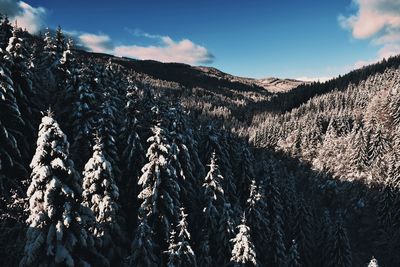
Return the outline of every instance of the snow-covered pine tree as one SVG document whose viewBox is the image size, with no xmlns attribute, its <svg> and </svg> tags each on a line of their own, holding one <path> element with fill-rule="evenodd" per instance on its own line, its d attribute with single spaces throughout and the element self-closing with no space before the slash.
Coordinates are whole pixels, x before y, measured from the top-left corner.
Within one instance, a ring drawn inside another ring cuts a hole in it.
<svg viewBox="0 0 400 267">
<path fill-rule="evenodd" d="M 233 215 L 234 211 L 230 203 L 226 202 L 223 206 L 218 223 L 218 229 L 216 233 L 216 240 L 218 245 L 217 248 L 217 262 L 221 265 L 227 264 L 232 248 L 230 240 L 234 237 L 235 233 L 234 228 L 235 222 L 233 218 L 234 214 Z"/>
<path fill-rule="evenodd" d="M 185 213 L 183 208 L 180 209 L 180 217 L 179 222 L 176 228 L 176 232 L 172 229 L 169 241 L 169 245 L 167 253 L 168 255 L 168 260 L 167 267 L 180 267 L 191 266 L 195 267 L 197 266 L 195 253 L 192 249 L 190 244 L 191 238 L 190 234 L 188 230 L 188 224 L 186 219 L 187 215 Z"/>
<path fill-rule="evenodd" d="M 78 169 L 80 169 L 90 156 L 91 144 L 91 137 L 94 133 L 96 112 L 95 106 L 97 97 L 94 88 L 94 79 L 92 70 L 92 66 L 88 64 L 79 70 L 79 75 L 78 80 L 72 83 L 67 89 L 67 94 L 69 94 L 72 100 L 72 111 L 69 115 L 69 121 L 72 126 L 72 131 L 71 138 L 72 142 L 71 149 L 75 158 L 74 158 Z"/>
<path fill-rule="evenodd" d="M 152 129 L 153 135 L 147 140 L 150 144 L 146 155 L 148 162 L 142 169 L 143 173 L 138 182 L 138 184 L 141 189 L 138 198 L 142 201 L 139 210 L 139 214 L 145 214 L 150 226 L 155 234 L 155 239 L 162 251 L 166 250 L 166 242 L 169 236 L 172 224 L 177 222 L 179 217 L 179 209 L 180 205 L 179 194 L 180 189 L 177 180 L 176 170 L 171 164 L 171 148 L 167 137 L 167 133 L 159 121 Z M 159 110 L 155 108 L 154 110 L 156 114 Z"/>
<path fill-rule="evenodd" d="M 224 179 L 219 170 L 215 152 L 211 156 L 209 167 L 210 169 L 205 178 L 202 186 L 204 191 L 204 200 L 205 206 L 203 210 L 204 217 L 205 221 L 205 228 L 211 230 L 216 230 L 218 226 L 219 214 L 219 208 L 223 206 L 225 202 L 224 197 L 224 191 L 221 184 L 222 180 Z"/>
<path fill-rule="evenodd" d="M 249 190 L 250 190 L 252 181 L 254 181 L 255 177 L 254 168 L 253 164 L 255 161 L 247 143 L 243 143 L 241 147 L 240 159 L 238 163 L 238 173 L 236 179 L 236 184 L 237 192 L 239 195 L 239 199 L 242 206 L 246 204 L 250 193 Z"/>
<path fill-rule="evenodd" d="M 211 256 L 210 245 L 210 238 L 207 229 L 202 229 L 200 237 L 199 236 L 200 242 L 198 252 L 198 262 L 199 266 L 206 267 L 212 267 L 213 265 L 213 261 Z"/>
<path fill-rule="evenodd" d="M 44 44 L 43 37 L 39 34 L 38 38 L 33 41 L 29 63 L 29 69 L 32 74 L 33 85 L 33 89 L 37 98 L 40 99 L 39 104 L 43 105 L 39 108 L 42 109 L 42 107 L 45 103 L 49 103 L 51 101 L 48 101 L 49 95 L 48 88 L 46 87 L 48 82 L 45 74 L 47 70 L 46 62 L 45 61 L 46 57 L 44 53 Z"/>
<path fill-rule="evenodd" d="M 379 267 L 378 261 L 373 257 L 372 258 L 369 263 L 368 266 L 369 267 Z"/>
<path fill-rule="evenodd" d="M 310 266 L 314 263 L 312 262 L 313 258 L 312 256 L 314 248 L 314 241 L 312 227 L 312 215 L 310 211 L 309 205 L 305 202 L 304 198 L 300 196 L 298 199 L 297 204 L 298 204 L 296 217 L 295 222 L 294 232 L 298 246 L 298 250 L 301 260 L 301 264 L 305 266 Z"/>
<path fill-rule="evenodd" d="M 74 64 L 76 64 L 75 60 L 76 62 L 74 51 L 74 42 L 72 38 L 69 38 L 66 44 L 61 57 L 60 60 L 60 64 L 61 64 L 60 68 L 64 69 L 66 71 L 71 69 L 71 67 L 75 67 Z"/>
<path fill-rule="evenodd" d="M 355 168 L 357 171 L 362 172 L 360 171 L 365 171 L 368 165 L 369 165 L 368 150 L 368 146 L 366 138 L 364 131 L 362 127 L 357 128 L 359 129 L 354 129 L 352 141 L 351 145 L 352 147 L 352 152 L 350 156 L 351 164 L 351 166 Z"/>
<path fill-rule="evenodd" d="M 158 250 L 158 245 L 155 240 L 154 233 L 149 225 L 145 214 L 139 214 L 139 224 L 137 228 L 136 233 L 134 237 L 132 245 L 131 254 L 129 258 L 129 267 L 155 267 L 160 266 L 160 260 Z M 141 211 L 144 212 L 144 210 Z"/>
<path fill-rule="evenodd" d="M 316 249 L 316 253 L 321 256 L 314 262 L 319 266 L 321 266 L 328 262 L 331 255 L 330 249 L 331 249 L 330 243 L 332 242 L 332 230 L 333 224 L 331 220 L 329 210 L 325 209 L 327 210 L 324 210 L 318 224 L 319 228 L 317 244 Z"/>
<path fill-rule="evenodd" d="M 97 136 L 93 150 L 93 154 L 85 166 L 83 174 L 83 181 L 82 204 L 93 212 L 95 219 L 95 224 L 89 229 L 95 238 L 98 251 L 104 255 L 110 262 L 121 256 L 118 247 L 118 241 L 121 237 L 120 229 L 117 217 L 118 207 L 117 200 L 119 196 L 118 188 L 114 180 L 112 170 L 112 166 L 103 153 L 104 146 L 102 140 Z"/>
<path fill-rule="evenodd" d="M 330 250 L 331 254 L 327 262 L 327 266 L 332 267 L 348 267 L 352 266 L 352 254 L 350 246 L 346 228 L 343 224 L 343 220 L 340 214 L 333 231 L 331 244 L 332 248 Z"/>
<path fill-rule="evenodd" d="M 123 107 L 118 94 L 119 93 L 117 89 L 112 87 L 113 73 L 107 66 L 106 68 L 100 67 L 95 72 L 94 76 L 95 76 L 96 91 L 100 93 L 99 97 L 101 104 L 99 107 L 98 115 L 96 121 L 96 128 L 104 143 L 104 153 L 107 159 L 109 160 L 113 167 L 114 178 L 119 182 L 121 173 L 118 164 L 120 162 L 118 150 L 117 138 L 120 134 L 122 115 L 121 111 Z"/>
<path fill-rule="evenodd" d="M 192 162 L 191 155 L 186 144 L 187 142 L 191 142 L 186 135 L 186 127 L 183 115 L 183 111 L 179 105 L 174 106 L 176 107 L 169 108 L 167 112 L 170 136 L 171 136 L 171 141 L 172 163 L 176 169 L 181 190 L 181 200 L 183 204 L 191 210 L 198 204 L 196 197 L 195 190 L 196 186 L 200 186 L 195 178 L 193 171 L 195 167 Z"/>
<path fill-rule="evenodd" d="M 215 126 L 210 124 L 205 127 L 202 130 L 201 140 L 200 145 L 200 155 L 202 155 L 202 160 L 203 164 L 207 164 L 213 153 L 215 153 L 220 163 L 220 171 L 225 179 L 222 182 L 223 189 L 228 192 L 226 194 L 232 197 L 231 201 L 233 205 L 238 202 L 234 181 L 231 163 L 228 150 L 228 145 L 226 141 L 227 137 L 225 132 L 217 130 Z"/>
<path fill-rule="evenodd" d="M 209 167 L 210 169 L 205 178 L 202 186 L 204 191 L 204 199 L 203 218 L 204 220 L 203 229 L 208 232 L 209 240 L 205 240 L 210 247 L 210 252 L 214 262 L 218 262 L 221 264 L 226 264 L 226 258 L 231 248 L 229 241 L 233 236 L 233 226 L 234 222 L 232 215 L 233 210 L 230 204 L 226 201 L 222 184 L 224 178 L 221 174 L 215 153 L 212 153 Z"/>
<path fill-rule="evenodd" d="M 49 29 L 47 28 L 44 39 L 44 53 L 46 56 L 45 62 L 49 69 L 50 70 L 54 70 L 57 64 L 57 55 L 55 42 L 53 38 Z"/>
<path fill-rule="evenodd" d="M 265 200 L 265 196 L 260 191 L 260 189 L 255 180 L 253 179 L 250 186 L 250 194 L 247 200 L 245 212 L 247 217 L 247 223 L 251 230 L 250 232 L 258 257 L 259 262 L 262 263 L 264 262 L 267 255 L 263 255 L 264 248 L 267 248 L 268 236 L 270 232 L 269 227 L 269 223 L 267 214 L 266 210 L 267 204 Z"/>
<path fill-rule="evenodd" d="M 262 178 L 265 184 L 265 192 L 267 204 L 267 209 L 269 224 L 270 233 L 268 249 L 268 263 L 274 266 L 283 266 L 285 262 L 285 247 L 284 240 L 285 240 L 283 228 L 282 212 L 283 208 L 281 202 L 281 198 L 280 194 L 279 189 L 275 181 L 275 174 L 273 173 L 274 163 L 270 160 L 263 166 L 264 170 L 263 176 Z"/>
<path fill-rule="evenodd" d="M 30 57 L 29 69 L 37 76 L 42 76 L 41 73 L 45 67 L 44 56 L 44 42 L 41 35 L 33 42 L 32 47 L 32 51 Z M 35 77 L 36 79 L 40 80 L 44 77 Z"/>
<path fill-rule="evenodd" d="M 117 119 L 115 116 L 115 109 L 110 102 L 110 94 L 106 92 L 102 94 L 104 98 L 100 107 L 99 118 L 97 122 L 97 130 L 99 135 L 102 139 L 104 143 L 104 153 L 109 161 L 114 166 L 113 171 L 114 175 L 118 180 L 120 177 L 120 171 L 118 165 L 119 159 L 117 143 L 117 127 L 114 125 Z"/>
<path fill-rule="evenodd" d="M 8 16 L 4 16 L 0 22 L 0 48 L 4 50 L 5 50 L 8 45 L 9 41 L 9 37 L 10 39 L 12 36 L 12 30 L 13 28 L 10 23 Z"/>
<path fill-rule="evenodd" d="M 27 238 L 24 254 L 19 266 L 50 266 L 54 265 L 73 266 L 88 264 L 83 256 L 90 244 L 90 237 L 84 227 L 85 219 L 82 215 L 79 200 L 82 190 L 80 185 L 81 181 L 79 176 L 69 155 L 69 145 L 66 137 L 55 120 L 50 116 L 44 116 L 40 125 L 36 152 L 30 165 L 32 170 L 31 181 L 27 193 L 29 200 L 29 212 Z"/>
<path fill-rule="evenodd" d="M 292 243 L 287 256 L 286 267 L 301 267 L 300 260 L 300 256 L 298 252 L 297 245 L 295 240 L 292 240 Z"/>
<path fill-rule="evenodd" d="M 386 179 L 387 171 L 387 161 L 386 154 L 389 150 L 390 145 L 388 137 L 383 126 L 379 124 L 373 130 L 370 142 L 370 150 L 369 152 L 372 171 L 373 179 L 374 182 L 382 182 Z"/>
<path fill-rule="evenodd" d="M 32 139 L 35 131 L 33 125 L 35 119 L 33 115 L 32 107 L 39 105 L 32 102 L 34 94 L 32 86 L 32 74 L 29 69 L 30 54 L 27 49 L 27 42 L 22 38 L 23 33 L 22 29 L 15 27 L 13 29 L 13 36 L 9 39 L 9 43 L 6 49 L 8 53 L 9 59 L 12 64 L 10 69 L 15 91 L 15 96 L 22 118 L 26 124 L 21 130 L 24 136 L 19 136 L 18 141 L 23 145 L 23 149 L 21 149 L 21 153 L 24 160 L 28 163 L 30 159 L 33 148 L 31 144 L 27 141 Z"/>
<path fill-rule="evenodd" d="M 58 26 L 56 30 L 55 37 L 55 55 L 57 60 L 59 61 L 63 56 L 65 49 L 66 51 L 66 46 L 65 37 L 61 27 L 62 26 Z"/>
<path fill-rule="evenodd" d="M 21 190 L 20 177 L 26 177 L 27 171 L 23 164 L 20 149 L 21 144 L 17 142 L 17 138 L 22 135 L 21 130 L 25 124 L 21 117 L 21 115 L 15 96 L 14 84 L 11 78 L 11 73 L 9 69 L 11 62 L 4 55 L 6 52 L 0 49 L 0 58 L 3 58 L 0 62 L 0 109 L 3 114 L 7 114 L 7 116 L 0 116 L 0 187 L 1 196 L 6 196 L 10 194 L 10 190 L 13 188 L 22 193 Z"/>
<path fill-rule="evenodd" d="M 393 124 L 393 130 L 399 131 L 400 129 L 400 88 L 396 87 L 389 92 L 389 94 L 387 100 L 386 106 L 385 108 L 389 116 L 389 121 L 392 126 Z"/>
<path fill-rule="evenodd" d="M 121 203 L 125 210 L 133 211 L 127 214 L 127 224 L 133 226 L 129 228 L 132 232 L 136 226 L 137 195 L 138 195 L 137 191 L 138 187 L 137 182 L 141 173 L 140 171 L 146 162 L 145 155 L 146 153 L 143 147 L 141 139 L 139 135 L 139 131 L 141 127 L 140 114 L 145 112 L 142 105 L 143 99 L 142 91 L 131 81 L 130 85 L 127 87 L 125 111 L 125 117 L 121 135 L 119 138 L 122 149 L 121 164 L 122 176 L 121 180 L 124 181 L 125 186 L 121 187 Z"/>
<path fill-rule="evenodd" d="M 398 217 L 398 198 L 397 194 L 398 190 L 393 184 L 387 181 L 383 186 L 379 195 L 378 196 L 378 202 L 376 207 L 377 209 L 377 219 L 380 229 L 381 233 L 386 235 L 391 236 L 395 233 L 391 232 L 394 231 L 396 227 L 395 226 Z"/>
<path fill-rule="evenodd" d="M 57 77 L 57 91 L 49 96 L 49 101 L 52 101 L 56 103 L 55 107 L 60 121 L 66 123 L 64 124 L 69 124 L 70 117 L 73 110 L 73 107 L 69 104 L 74 101 L 76 96 L 76 89 L 79 85 L 79 67 L 75 56 L 73 39 L 69 39 L 66 48 L 60 61 L 60 65 L 58 66 Z M 72 131 L 65 131 L 69 134 Z"/>
<path fill-rule="evenodd" d="M 246 225 L 246 221 L 245 216 L 243 216 L 240 224 L 237 226 L 238 232 L 235 237 L 231 241 L 233 245 L 233 250 L 232 248 L 230 263 L 231 261 L 232 266 L 237 267 L 243 267 L 258 266 L 258 264 L 256 256 L 256 252 L 250 236 L 250 228 Z"/>
</svg>

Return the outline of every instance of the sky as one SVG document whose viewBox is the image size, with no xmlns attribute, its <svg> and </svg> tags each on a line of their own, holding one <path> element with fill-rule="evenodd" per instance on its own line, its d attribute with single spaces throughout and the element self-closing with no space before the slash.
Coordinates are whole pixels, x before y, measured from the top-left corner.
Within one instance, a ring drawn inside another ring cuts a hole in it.
<svg viewBox="0 0 400 267">
<path fill-rule="evenodd" d="M 0 13 L 6 13 L 22 27 L 34 34 L 47 27 L 55 28 L 59 25 L 89 50 L 140 59 L 152 59 L 164 62 L 178 62 L 215 67 L 225 72 L 240 76 L 259 78 L 267 77 L 292 78 L 307 80 L 324 80 L 347 72 L 354 69 L 400 53 L 400 0 L 337 0 L 333 1 L 297 0 L 282 0 L 278 1 L 262 0 L 189 0 L 179 1 L 175 0 L 127 1 L 118 0 L 108 1 L 80 0 L 28 0 L 24 1 L 8 0 L 0 0 Z"/>
</svg>

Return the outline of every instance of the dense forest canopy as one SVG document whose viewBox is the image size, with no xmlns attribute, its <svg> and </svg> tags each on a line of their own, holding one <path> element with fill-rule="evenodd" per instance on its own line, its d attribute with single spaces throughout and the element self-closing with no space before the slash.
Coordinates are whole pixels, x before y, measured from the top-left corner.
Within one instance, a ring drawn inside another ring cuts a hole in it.
<svg viewBox="0 0 400 267">
<path fill-rule="evenodd" d="M 211 75 L 203 69 L 181 64 L 164 64 L 153 61 L 141 61 L 85 52 L 76 48 L 59 27 L 54 34 L 49 31 L 42 36 L 32 36 L 16 26 L 12 27 L 6 17 L 1 16 L 0 24 L 0 266 L 303 266 L 379 266 L 400 266 L 399 194 L 400 186 L 400 57 L 394 57 L 323 83 L 302 84 L 288 92 L 272 92 L 246 81 Z"/>
</svg>

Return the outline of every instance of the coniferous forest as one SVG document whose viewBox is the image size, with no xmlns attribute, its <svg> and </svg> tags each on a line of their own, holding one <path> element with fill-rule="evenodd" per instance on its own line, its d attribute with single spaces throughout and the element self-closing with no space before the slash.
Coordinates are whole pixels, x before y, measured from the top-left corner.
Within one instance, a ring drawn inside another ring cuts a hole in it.
<svg viewBox="0 0 400 267">
<path fill-rule="evenodd" d="M 35 36 L 12 24 L 2 15 L 0 25 L 0 266 L 183 266 L 273 266 L 284 267 L 317 266 L 337 267 L 362 266 L 400 266 L 400 57 L 393 57 L 326 82 L 303 84 L 287 92 L 271 92 L 257 85 L 182 64 L 165 64 L 154 61 L 142 61 L 82 51 L 60 29 Z"/>
</svg>

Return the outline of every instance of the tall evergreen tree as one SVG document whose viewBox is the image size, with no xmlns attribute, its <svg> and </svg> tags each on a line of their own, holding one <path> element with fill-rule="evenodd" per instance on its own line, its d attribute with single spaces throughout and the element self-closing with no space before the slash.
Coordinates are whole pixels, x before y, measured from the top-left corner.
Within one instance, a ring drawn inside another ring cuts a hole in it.
<svg viewBox="0 0 400 267">
<path fill-rule="evenodd" d="M 253 179 L 251 183 L 250 190 L 250 194 L 247 200 L 245 212 L 247 217 L 247 223 L 251 230 L 250 234 L 255 245 L 255 247 L 258 257 L 260 263 L 266 262 L 266 258 L 263 254 L 268 245 L 268 239 L 270 231 L 267 210 L 266 212 L 267 204 L 265 198 L 255 180 Z"/>
<path fill-rule="evenodd" d="M 69 145 L 66 137 L 55 120 L 49 116 L 44 116 L 40 125 L 36 152 L 30 165 L 32 169 L 31 182 L 27 192 L 29 200 L 29 212 L 27 238 L 24 256 L 21 261 L 20 266 L 48 266 L 57 265 L 72 266 L 88 264 L 85 258 L 85 252 L 91 244 L 90 237 L 83 226 L 86 221 L 79 203 L 79 197 L 82 192 L 80 185 L 80 178 L 69 155 Z"/>
<path fill-rule="evenodd" d="M 299 243 L 298 249 L 301 260 L 302 265 L 307 266 L 311 266 L 313 263 L 313 256 L 312 258 L 314 247 L 314 240 L 312 234 L 312 215 L 309 209 L 309 207 L 305 202 L 305 200 L 300 196 L 297 203 L 298 207 L 297 212 L 295 220 L 295 231 L 294 231 L 298 245 Z"/>
<path fill-rule="evenodd" d="M 233 231 L 232 227 L 233 222 L 231 213 L 232 211 L 230 204 L 226 201 L 222 184 L 224 177 L 221 175 L 215 153 L 213 153 L 211 157 L 211 161 L 209 165 L 210 169 L 205 178 L 202 186 L 204 191 L 204 203 L 203 214 L 204 222 L 203 226 L 205 231 L 207 232 L 208 240 L 202 240 L 208 243 L 201 246 L 210 246 L 210 255 L 214 262 L 218 262 L 221 264 L 225 264 L 224 262 L 226 255 L 230 249 L 230 245 L 228 241 L 232 237 Z"/>
<path fill-rule="evenodd" d="M 0 147 L 0 191 L 3 196 L 9 195 L 11 187 L 21 192 L 22 189 L 19 178 L 27 176 L 27 171 L 23 164 L 21 156 L 20 147 L 22 144 L 17 142 L 18 138 L 22 135 L 21 131 L 25 124 L 21 117 L 21 115 L 18 104 L 16 100 L 14 86 L 9 68 L 11 64 L 7 57 L 4 57 L 4 51 L 0 49 L 0 56 L 3 60 L 0 63 L 0 110 L 1 114 L 7 114 L 7 116 L 0 116 L 0 143 L 2 144 Z"/>
<path fill-rule="evenodd" d="M 145 214 L 139 214 L 139 224 L 135 235 L 133 240 L 131 256 L 129 258 L 129 266 L 134 267 L 153 267 L 160 266 L 160 260 L 159 255 L 157 252 L 157 245 L 154 238 L 154 233 L 149 225 Z"/>
<path fill-rule="evenodd" d="M 139 214 L 145 214 L 151 227 L 155 233 L 155 237 L 160 247 L 164 252 L 171 228 L 171 225 L 178 221 L 180 204 L 179 195 L 180 188 L 177 182 L 176 171 L 171 164 L 170 153 L 170 145 L 167 138 L 167 133 L 160 123 L 159 123 L 152 128 L 153 134 L 148 140 L 150 144 L 146 155 L 148 162 L 142 169 L 143 173 L 138 182 L 141 189 L 138 198 L 142 201 L 139 210 Z"/>
<path fill-rule="evenodd" d="M 1 47 L 4 51 L 8 45 L 9 41 L 9 40 L 12 36 L 12 31 L 13 27 L 12 27 L 8 18 L 8 16 L 6 16 L 1 20 L 0 27 L 0 49 Z"/>
<path fill-rule="evenodd" d="M 332 245 L 331 254 L 327 265 L 333 267 L 333 266 L 338 267 L 345 267 L 352 266 L 352 254 L 350 246 L 346 228 L 344 227 L 343 222 L 340 215 L 334 228 L 333 232 L 331 244 Z"/>
<path fill-rule="evenodd" d="M 24 134 L 17 139 L 25 147 L 21 151 L 23 159 L 27 162 L 29 162 L 33 148 L 27 141 L 33 139 L 34 128 L 32 124 L 35 119 L 33 115 L 32 108 L 36 104 L 32 102 L 34 92 L 32 86 L 32 74 L 29 69 L 30 54 L 27 49 L 26 41 L 22 37 L 23 33 L 20 28 L 15 27 L 13 30 L 13 35 L 9 40 L 7 48 L 9 59 L 12 63 L 12 65 L 10 69 L 15 91 L 15 96 L 22 118 L 26 124 L 20 131 Z"/>
<path fill-rule="evenodd" d="M 119 137 L 122 151 L 121 160 L 121 164 L 122 176 L 121 180 L 126 186 L 121 187 L 121 203 L 125 209 L 132 211 L 127 214 L 127 221 L 128 225 L 136 226 L 137 215 L 136 217 L 137 204 L 138 186 L 137 182 L 141 174 L 141 168 L 146 163 L 145 152 L 140 135 L 142 124 L 140 116 L 144 111 L 143 102 L 145 101 L 143 98 L 143 91 L 133 84 L 130 84 L 127 89 L 126 95 L 125 118 L 121 136 Z M 133 230 L 134 226 L 129 229 Z"/>
<path fill-rule="evenodd" d="M 120 230 L 117 218 L 118 207 L 117 200 L 119 196 L 119 191 L 114 180 L 112 170 L 112 166 L 103 153 L 104 146 L 101 139 L 97 137 L 96 142 L 93 148 L 93 155 L 86 164 L 83 174 L 83 190 L 82 195 L 83 205 L 91 210 L 95 217 L 95 223 L 90 229 L 92 234 L 96 237 L 98 250 L 111 262 L 116 260 L 117 257 L 121 258 L 121 253 L 118 252 L 118 238 L 121 238 Z"/>
<path fill-rule="evenodd" d="M 232 239 L 233 246 L 232 255 L 230 260 L 233 266 L 238 267 L 243 267 L 258 266 L 255 249 L 250 236 L 250 228 L 246 225 L 246 221 L 244 215 L 241 222 L 242 223 L 237 226 L 238 232 L 235 238 Z"/>
<path fill-rule="evenodd" d="M 285 250 L 283 225 L 282 216 L 282 210 L 283 208 L 281 202 L 279 189 L 275 181 L 275 176 L 272 171 L 274 167 L 272 166 L 273 162 L 269 161 L 267 166 L 264 166 L 264 176 L 263 178 L 265 182 L 265 192 L 267 200 L 267 208 L 269 223 L 270 234 L 269 241 L 268 252 L 269 256 L 268 263 L 275 266 L 283 266 L 285 262 Z"/>
<path fill-rule="evenodd" d="M 197 265 L 196 261 L 196 257 L 193 251 L 189 242 L 192 239 L 188 231 L 188 225 L 186 219 L 187 215 L 182 207 L 180 210 L 180 219 L 175 232 L 175 230 L 172 230 L 171 235 L 169 241 L 170 241 L 167 253 L 169 257 L 167 265 L 169 267 L 178 267 L 191 266 L 196 267 Z M 177 236 L 174 235 L 177 234 Z"/>
<path fill-rule="evenodd" d="M 66 50 L 66 46 L 65 37 L 63 32 L 61 26 L 58 26 L 56 30 L 55 37 L 55 51 L 56 59 L 59 61 L 63 56 L 64 51 Z"/>
<path fill-rule="evenodd" d="M 74 153 L 77 166 L 79 169 L 84 165 L 85 161 L 89 159 L 90 155 L 91 144 L 90 140 L 94 133 L 96 110 L 95 108 L 97 95 L 94 89 L 94 80 L 93 73 L 90 68 L 90 66 L 85 66 L 80 71 L 78 81 L 71 84 L 67 89 L 67 94 L 69 94 L 72 101 L 72 111 L 69 115 L 69 121 L 72 128 L 71 130 L 73 141 L 71 145 L 71 149 Z"/>
<path fill-rule="evenodd" d="M 351 159 L 351 164 L 357 169 L 355 170 L 361 171 L 365 170 L 368 165 L 369 165 L 368 150 L 367 142 L 365 134 L 362 127 L 359 128 L 359 129 L 355 131 L 352 142 L 352 154 L 350 155 Z"/>
<path fill-rule="evenodd" d="M 297 245 L 294 239 L 288 253 L 286 265 L 284 266 L 291 267 L 299 267 L 301 266 L 300 261 L 300 256 L 297 249 Z"/>
</svg>

